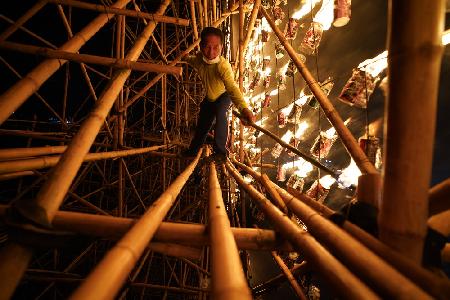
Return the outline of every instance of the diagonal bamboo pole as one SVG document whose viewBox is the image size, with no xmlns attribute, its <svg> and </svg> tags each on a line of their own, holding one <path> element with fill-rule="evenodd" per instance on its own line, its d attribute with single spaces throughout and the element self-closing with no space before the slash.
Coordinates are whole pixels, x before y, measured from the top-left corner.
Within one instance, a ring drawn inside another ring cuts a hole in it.
<svg viewBox="0 0 450 300">
<path fill-rule="evenodd" d="M 393 266 L 428 293 L 438 299 L 446 299 L 450 297 L 450 280 L 441 278 L 422 268 L 413 263 L 409 260 L 385 245 L 366 232 L 348 221 L 344 221 L 341 226 L 344 230 L 360 242 L 370 250 Z M 293 201 L 303 202 L 325 217 L 331 219 L 335 217 L 336 213 L 326 206 L 303 194 L 293 191 L 294 195 L 287 192 L 272 182 L 273 187 L 278 191 L 280 195 L 287 204 Z M 260 180 L 261 175 L 250 168 L 234 160 L 234 163 L 258 180 Z"/>
<path fill-rule="evenodd" d="M 40 64 L 0 96 L 0 125 L 19 107 L 53 74 L 67 61 L 55 59 L 47 59 Z M 79 50 L 96 32 L 106 24 L 109 19 L 108 14 L 101 14 L 91 22 L 62 46 L 58 49 L 64 51 L 75 52 Z M 123 7 L 131 0 L 119 0 L 112 6 L 119 8 Z"/>
<path fill-rule="evenodd" d="M 71 299 L 100 299 L 113 298 L 120 289 L 129 274 L 150 241 L 172 205 L 175 201 L 177 196 L 196 166 L 201 156 L 201 150 L 195 159 L 177 178 L 153 204 L 150 208 L 125 235 L 106 255 L 93 271 L 71 297 Z"/>
<path fill-rule="evenodd" d="M 432 187 L 429 191 L 429 214 L 430 216 L 450 209 L 450 177 Z"/>
<path fill-rule="evenodd" d="M 300 74 L 302 75 L 305 81 L 320 104 L 325 114 L 335 129 L 347 150 L 363 174 L 364 173 L 378 173 L 374 166 L 368 159 L 366 155 L 360 147 L 354 137 L 346 126 L 331 102 L 321 89 L 319 85 L 305 65 L 301 60 L 293 48 L 288 42 L 281 31 L 276 25 L 273 20 L 261 5 L 260 10 L 268 22 L 281 43 L 298 69 Z"/>
<path fill-rule="evenodd" d="M 80 1 L 72 0 L 46 0 L 50 3 L 59 4 L 89 10 L 110 14 L 109 18 L 115 16 L 113 15 L 125 16 L 144 19 L 161 23 L 168 23 L 183 26 L 189 26 L 189 20 L 180 18 L 161 15 L 143 12 L 133 10 L 123 9 L 96 4 L 93 4 Z"/>
<path fill-rule="evenodd" d="M 182 73 L 182 68 L 180 67 L 138 62 L 125 59 L 112 58 L 86 54 L 79 54 L 67 51 L 49 49 L 49 48 L 35 46 L 11 42 L 0 42 L 0 49 L 2 49 L 24 53 L 38 55 L 49 58 L 57 59 L 61 59 L 83 63 L 103 65 L 115 68 L 128 69 L 136 71 L 163 73 L 168 73 L 179 77 Z"/>
<path fill-rule="evenodd" d="M 276 230 L 292 243 L 295 249 L 303 254 L 308 263 L 314 264 L 315 269 L 320 275 L 338 294 L 347 299 L 379 299 L 379 297 L 345 267 L 308 233 L 295 224 L 265 197 L 252 186 L 245 183 L 244 179 L 230 163 L 227 163 L 227 168 L 230 173 L 242 188 L 247 192 L 263 211 L 266 216 L 270 219 Z"/>
<path fill-rule="evenodd" d="M 222 197 L 222 191 L 218 181 L 216 168 L 214 163 L 210 163 L 209 186 L 209 225 L 210 229 L 209 233 L 211 242 L 211 262 L 212 284 L 212 297 L 215 299 L 251 299 L 251 294 L 243 270 L 235 240 L 231 231 L 230 224 Z"/>
<path fill-rule="evenodd" d="M 288 280 L 291 286 L 298 298 L 298 299 L 305 300 L 307 299 L 303 291 L 297 281 L 294 277 L 292 273 L 286 265 L 280 256 L 274 251 L 271 252 L 271 253 L 276 262 Z"/>
<path fill-rule="evenodd" d="M 417 1 L 389 1 L 388 63 L 389 81 L 389 90 L 385 108 L 387 112 L 385 138 L 385 149 L 383 195 L 378 223 L 380 240 L 420 265 L 422 257 L 428 211 L 428 192 L 431 174 L 440 69 L 444 47 L 441 39 L 445 21 L 445 0 L 427 2 Z"/>
<path fill-rule="evenodd" d="M 51 167 L 57 165 L 63 156 L 43 156 L 36 158 L 18 160 L 4 161 L 0 161 L 0 174 L 4 174 L 12 172 L 34 170 Z M 150 147 L 133 149 L 105 152 L 87 153 L 82 160 L 82 162 L 86 162 L 107 159 L 116 158 L 147 153 L 166 147 L 166 145 L 162 145 L 158 146 L 154 146 Z"/>
</svg>

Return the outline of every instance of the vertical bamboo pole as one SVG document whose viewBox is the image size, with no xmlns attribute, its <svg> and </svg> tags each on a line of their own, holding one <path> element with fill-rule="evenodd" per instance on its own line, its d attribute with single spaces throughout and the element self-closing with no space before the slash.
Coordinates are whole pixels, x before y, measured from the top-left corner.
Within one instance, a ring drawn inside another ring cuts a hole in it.
<svg viewBox="0 0 450 300">
<path fill-rule="evenodd" d="M 252 299 L 251 294 L 243 270 L 235 240 L 232 232 L 222 196 L 222 191 L 218 181 L 216 168 L 214 163 L 210 163 L 209 186 L 209 233 L 211 244 L 211 262 L 212 284 L 212 298 L 217 299 Z"/>
<path fill-rule="evenodd" d="M 191 23 L 193 30 L 194 36 L 194 40 L 197 40 L 199 37 L 197 26 L 197 24 L 195 12 L 195 4 L 194 0 L 190 0 L 189 3 L 190 3 L 190 7 Z"/>
<path fill-rule="evenodd" d="M 239 0 L 239 87 L 242 94 L 243 90 L 243 80 L 244 64 L 243 60 L 244 60 L 244 31 L 244 7 L 243 0 Z M 244 163 L 244 146 L 243 141 L 244 137 L 243 134 L 244 126 L 240 121 L 239 132 L 239 143 L 240 145 L 239 150 L 239 154 L 240 162 Z"/>
<path fill-rule="evenodd" d="M 217 18 L 217 4 L 216 0 L 212 0 L 212 17 L 211 22 L 215 22 Z"/>
<path fill-rule="evenodd" d="M 203 0 L 203 7 L 204 14 L 205 26 L 209 26 L 209 20 L 208 13 L 209 15 L 208 4 L 208 0 Z M 198 0 L 201 1 L 202 1 L 202 0 Z"/>
<path fill-rule="evenodd" d="M 376 208 L 378 208 L 381 201 L 382 179 L 380 174 L 364 174 L 359 176 L 358 180 L 357 193 L 357 199 L 359 202 L 363 202 L 368 204 Z"/>
<path fill-rule="evenodd" d="M 66 60 L 54 59 L 46 59 L 40 64 L 0 96 L 0 125 L 23 103 L 53 74 L 66 62 Z M 104 26 L 111 16 L 107 14 L 101 14 L 91 22 L 62 46 L 57 50 L 61 50 L 71 52 L 75 52 L 79 50 L 98 30 Z M 131 0 L 119 0 L 112 6 L 118 8 L 123 8 Z"/>
<path fill-rule="evenodd" d="M 276 262 L 288 280 L 290 284 L 298 298 L 302 300 L 306 300 L 307 299 L 303 291 L 297 281 L 294 277 L 292 273 L 281 258 L 276 252 L 277 251 L 272 251 L 271 253 Z"/>
<path fill-rule="evenodd" d="M 167 76 L 163 75 L 161 79 L 161 123 L 163 128 L 162 133 L 162 139 L 164 144 L 168 143 L 167 142 Z M 167 48 L 166 45 L 166 28 L 165 24 L 161 24 L 161 44 L 163 56 L 165 57 Z M 162 162 L 162 184 L 164 190 L 166 186 L 166 169 L 167 161 L 165 157 L 163 157 Z"/>
<path fill-rule="evenodd" d="M 204 24 L 204 18 L 203 14 L 204 12 L 202 2 L 202 0 L 197 0 L 196 3 L 197 1 L 199 15 L 200 27 L 201 31 L 206 26 L 208 26 Z"/>
<path fill-rule="evenodd" d="M 374 166 L 368 159 L 366 155 L 360 147 L 350 131 L 346 126 L 331 102 L 323 92 L 318 82 L 314 78 L 306 66 L 301 60 L 293 48 L 288 42 L 284 35 L 280 30 L 266 11 L 261 5 L 260 7 L 260 11 L 264 16 L 288 54 L 298 69 L 300 74 L 302 75 L 305 81 L 320 104 L 325 114 L 330 122 L 336 130 L 336 131 L 347 150 L 363 174 L 364 173 L 374 174 L 378 173 Z"/>
<path fill-rule="evenodd" d="M 383 197 L 379 219 L 379 236 L 382 241 L 417 263 L 421 263 L 428 211 L 428 191 L 431 173 L 439 76 L 443 49 L 441 38 L 444 27 L 445 1 L 441 0 L 426 2 L 418 0 L 412 1 L 389 1 L 389 32 L 388 36 L 389 90 L 386 109 L 387 113 L 387 124 L 385 134 L 385 167 Z"/>
<path fill-rule="evenodd" d="M 169 210 L 184 185 L 193 171 L 197 164 L 201 154 L 200 150 L 195 159 L 177 178 L 155 202 L 152 206 L 114 247 L 106 255 L 93 271 L 71 297 L 71 299 L 112 299 L 117 293 L 142 254 Z"/>
<path fill-rule="evenodd" d="M 116 124 L 114 133 L 116 144 L 114 142 L 115 150 L 123 145 L 123 132 L 122 128 L 123 124 L 123 115 L 120 109 L 122 107 L 121 103 L 123 99 L 123 87 L 114 103 L 117 113 L 118 111 L 118 116 L 116 120 Z M 119 217 L 123 216 L 124 192 L 124 173 L 123 166 L 120 159 L 115 162 L 118 164 L 118 195 L 117 214 Z M 122 47 L 122 43 L 123 39 L 122 34 L 124 33 L 122 29 L 124 21 L 124 16 L 116 16 L 115 41 L 115 55 L 117 59 L 123 58 Z"/>
</svg>

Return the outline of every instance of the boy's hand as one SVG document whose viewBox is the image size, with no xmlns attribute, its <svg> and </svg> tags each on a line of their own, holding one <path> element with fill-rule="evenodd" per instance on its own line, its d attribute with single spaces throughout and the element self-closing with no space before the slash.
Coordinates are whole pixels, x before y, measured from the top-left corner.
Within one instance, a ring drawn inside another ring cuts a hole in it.
<svg viewBox="0 0 450 300">
<path fill-rule="evenodd" d="M 254 123 L 255 119 L 255 117 L 252 112 L 252 111 L 247 108 L 244 108 L 241 112 L 242 117 L 241 119 L 242 123 L 246 126 L 251 125 L 249 124 Z"/>
</svg>

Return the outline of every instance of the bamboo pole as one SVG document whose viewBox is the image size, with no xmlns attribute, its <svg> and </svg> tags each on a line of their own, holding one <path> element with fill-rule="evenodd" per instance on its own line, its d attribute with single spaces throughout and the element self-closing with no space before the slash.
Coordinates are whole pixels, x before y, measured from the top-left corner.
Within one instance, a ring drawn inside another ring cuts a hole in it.
<svg viewBox="0 0 450 300">
<path fill-rule="evenodd" d="M 381 201 L 382 179 L 380 174 L 364 174 L 359 176 L 358 180 L 357 193 L 357 199 L 359 202 L 363 202 L 368 204 L 376 208 L 378 208 Z"/>
<path fill-rule="evenodd" d="M 79 54 L 67 51 L 59 50 L 55 50 L 47 48 L 5 41 L 6 42 L 0 42 L 0 49 L 2 49 L 24 53 L 38 55 L 48 58 L 57 59 L 61 59 L 83 63 L 102 65 L 122 69 L 130 69 L 136 71 L 162 73 L 166 73 L 178 76 L 182 75 L 182 68 L 180 67 L 155 64 L 138 62 L 130 60 L 117 58 L 112 58 L 86 54 Z"/>
<path fill-rule="evenodd" d="M 0 34 L 0 41 L 4 41 L 5 40 L 10 36 L 27 21 L 43 8 L 47 2 L 47 0 L 40 0 L 24 14 L 12 25 Z"/>
<path fill-rule="evenodd" d="M 189 246 L 167 243 L 151 242 L 148 246 L 149 250 L 160 253 L 170 256 L 181 258 L 185 258 L 195 260 L 199 260 L 201 256 L 201 248 L 196 248 Z"/>
<path fill-rule="evenodd" d="M 209 220 L 211 248 L 212 297 L 215 299 L 251 299 L 251 294 L 244 274 L 237 247 L 230 227 L 230 223 L 225 209 L 225 205 L 222 198 L 222 191 L 218 181 L 216 168 L 214 163 L 210 163 L 209 186 Z"/>
<path fill-rule="evenodd" d="M 385 260 L 420 287 L 434 297 L 438 299 L 446 299 L 450 297 L 450 280 L 441 278 L 413 263 L 408 259 L 404 257 L 369 234 L 353 224 L 347 221 L 339 221 L 340 218 L 336 218 L 337 221 L 343 229 L 377 255 Z M 327 218 L 331 219 L 335 218 L 337 214 L 331 209 L 309 197 L 294 190 L 290 194 L 276 184 L 272 184 L 286 203 L 298 200 L 305 203 L 316 211 Z M 252 176 L 259 180 L 261 175 L 250 168 L 234 160 L 233 162 Z"/>
<path fill-rule="evenodd" d="M 307 299 L 303 291 L 294 277 L 292 273 L 278 254 L 274 251 L 271 252 L 271 253 L 277 264 L 280 268 L 289 282 L 291 286 L 298 298 L 299 299 L 305 300 Z"/>
<path fill-rule="evenodd" d="M 244 89 L 243 84 L 244 75 L 243 77 L 244 68 L 244 17 L 245 19 L 244 10 L 244 5 L 243 0 L 239 0 L 239 88 L 242 94 Z M 239 122 L 239 158 L 240 162 L 244 162 L 244 127 L 242 123 L 243 122 Z"/>
<path fill-rule="evenodd" d="M 36 158 L 24 159 L 20 160 L 0 161 L 0 174 L 4 174 L 13 172 L 33 170 L 41 169 L 56 166 L 61 159 L 64 155 L 62 156 L 41 156 Z M 88 153 L 82 158 L 82 162 L 86 162 L 107 159 L 123 157 L 147 153 L 166 147 L 164 144 L 159 146 L 155 146 L 143 148 L 124 150 L 105 152 L 92 153 Z"/>
<path fill-rule="evenodd" d="M 429 214 L 430 216 L 450 209 L 450 178 L 449 178 L 432 187 L 429 191 Z"/>
<path fill-rule="evenodd" d="M 40 64 L 0 96 L 0 125 L 23 103 L 53 74 L 67 61 L 55 59 L 47 59 Z M 76 52 L 97 32 L 104 26 L 109 19 L 108 14 L 101 14 L 91 22 L 62 46 L 57 50 L 72 52 Z M 118 0 L 112 7 L 119 8 L 124 7 L 131 0 Z"/>
<path fill-rule="evenodd" d="M 163 74 L 159 74 L 159 75 L 155 77 L 148 83 L 134 96 L 129 100 L 122 110 L 125 110 L 133 104 L 138 100 L 155 84 L 162 78 Z M 169 65 L 173 66 L 180 62 L 182 58 L 192 51 L 196 47 L 200 44 L 200 39 L 198 39 L 193 43 L 185 50 L 180 53 Z M 217 27 L 227 19 L 231 14 L 234 11 L 238 8 L 238 3 L 235 3 L 230 10 L 222 14 L 222 15 L 217 21 L 212 24 L 213 27 Z M 200 4 L 201 0 L 196 3 Z"/>
<path fill-rule="evenodd" d="M 112 298 L 117 294 L 127 277 L 146 247 L 154 235 L 158 227 L 175 201 L 177 196 L 193 171 L 199 160 L 202 152 L 200 150 L 195 159 L 175 180 L 153 204 L 151 207 L 106 255 L 93 271 L 71 297 L 71 299 L 99 299 Z"/>
<path fill-rule="evenodd" d="M 13 172 L 4 174 L 0 174 L 0 181 L 12 180 L 13 179 L 20 178 L 26 176 L 30 176 L 37 175 L 35 172 L 31 171 L 22 171 L 20 172 Z"/>
<path fill-rule="evenodd" d="M 429 227 L 437 231 L 443 235 L 443 236 L 448 237 L 450 236 L 450 210 L 448 210 L 435 215 L 434 215 L 428 219 L 427 223 Z"/>
<path fill-rule="evenodd" d="M 196 2 L 198 6 L 199 16 L 200 28 L 202 31 L 204 27 L 209 26 L 206 24 L 205 26 L 204 21 L 204 17 L 203 13 L 204 13 L 202 1 L 204 0 L 197 0 Z"/>
<path fill-rule="evenodd" d="M 293 48 L 288 42 L 281 31 L 276 25 L 273 20 L 262 6 L 260 6 L 260 11 L 264 16 L 288 54 L 298 69 L 305 81 L 320 104 L 326 116 L 335 129 L 341 140 L 349 153 L 363 174 L 369 173 L 370 174 L 374 174 L 378 173 L 374 166 L 368 159 L 365 153 L 364 153 L 336 110 L 331 102 L 321 89 L 319 84 L 301 60 Z"/>
<path fill-rule="evenodd" d="M 389 12 L 388 56 L 389 88 L 386 110 L 387 112 L 385 138 L 385 162 L 383 197 L 378 223 L 380 240 L 418 264 L 421 264 L 428 211 L 428 192 L 431 173 L 434 138 L 435 126 L 439 78 L 443 47 L 441 39 L 445 17 L 445 0 L 425 2 L 417 1 L 390 1 Z"/>
<path fill-rule="evenodd" d="M 199 37 L 198 33 L 196 17 L 195 12 L 195 4 L 194 0 L 189 0 L 190 7 L 191 23 L 193 29 L 194 39 L 195 40 L 197 40 Z"/>
<path fill-rule="evenodd" d="M 277 191 L 272 187 L 271 182 L 267 175 L 266 174 L 262 174 L 261 178 L 261 182 L 273 201 L 273 204 L 277 206 L 284 214 L 287 214 L 288 212 L 287 206 Z"/>
<path fill-rule="evenodd" d="M 132 17 L 137 18 L 141 18 L 146 20 L 153 21 L 160 23 L 166 23 L 178 25 L 183 26 L 189 26 L 189 20 L 176 17 L 172 17 L 133 10 L 123 9 L 113 7 L 109 7 L 104 5 L 94 4 L 73 0 L 46 0 L 50 3 L 58 4 L 68 6 L 105 13 L 109 15 L 109 19 L 115 15 Z"/>
<path fill-rule="evenodd" d="M 58 154 L 62 153 L 66 150 L 67 146 L 46 146 L 44 147 L 22 148 L 16 148 L 0 149 L 0 160 L 5 160 L 35 156 L 45 155 L 52 154 Z"/>
<path fill-rule="evenodd" d="M 239 173 L 229 163 L 226 165 L 228 170 L 238 183 L 252 198 L 264 212 L 266 216 L 270 219 L 276 230 L 292 243 L 295 249 L 303 254 L 306 260 L 314 266 L 316 270 L 321 276 L 338 294 L 347 299 L 379 299 L 379 297 L 345 267 L 322 246 L 308 233 L 292 222 L 266 198 L 253 187 L 247 184 Z"/>
<path fill-rule="evenodd" d="M 307 155 L 291 145 L 285 142 L 280 138 L 279 137 L 268 130 L 260 126 L 255 123 L 249 123 L 249 127 L 250 126 L 262 132 L 274 140 L 278 143 L 284 148 L 289 150 L 298 155 L 304 158 L 304 159 L 320 169 L 326 172 L 336 178 L 337 176 L 334 171 L 327 167 L 323 165 L 319 162 Z M 237 112 L 233 110 L 233 114 L 234 114 L 240 117 L 241 115 Z"/>
</svg>

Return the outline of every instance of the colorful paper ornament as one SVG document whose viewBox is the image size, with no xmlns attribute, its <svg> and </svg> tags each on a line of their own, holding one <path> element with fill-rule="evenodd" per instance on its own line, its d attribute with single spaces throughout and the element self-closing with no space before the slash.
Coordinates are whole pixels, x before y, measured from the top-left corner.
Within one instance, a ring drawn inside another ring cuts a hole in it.
<svg viewBox="0 0 450 300">
<path fill-rule="evenodd" d="M 310 26 L 306 32 L 305 36 L 300 46 L 300 51 L 308 55 L 310 55 L 314 54 L 320 43 L 322 37 L 323 31 L 323 27 L 321 23 L 316 22 L 312 22 Z"/>
<path fill-rule="evenodd" d="M 283 111 L 279 111 L 277 115 L 277 119 L 279 127 L 282 128 L 286 125 L 287 121 L 285 114 Z"/>
<path fill-rule="evenodd" d="M 299 21 L 293 18 L 289 18 L 284 31 L 284 35 L 286 39 L 295 39 L 299 26 Z"/>
<path fill-rule="evenodd" d="M 284 57 L 284 54 L 285 50 L 283 45 L 278 43 L 275 44 L 275 48 L 276 58 L 279 59 L 280 59 Z"/>
<path fill-rule="evenodd" d="M 266 108 L 270 106 L 271 102 L 271 98 L 270 94 L 265 94 L 264 100 L 263 101 L 262 108 Z"/>
<path fill-rule="evenodd" d="M 336 134 L 331 137 L 330 137 L 324 132 L 320 132 L 319 137 L 318 135 L 310 151 L 313 156 L 317 158 L 324 158 L 328 155 L 331 148 L 334 142 L 337 138 Z"/>
<path fill-rule="evenodd" d="M 289 178 L 286 185 L 291 188 L 300 192 L 302 192 L 304 185 L 304 179 L 298 175 L 294 173 L 289 177 Z"/>
<path fill-rule="evenodd" d="M 281 165 L 278 165 L 277 172 L 277 181 L 282 182 L 284 182 L 286 179 L 286 172 L 285 168 Z"/>
<path fill-rule="evenodd" d="M 324 188 L 319 182 L 319 180 L 315 180 L 311 187 L 307 190 L 305 194 L 310 197 L 314 199 L 320 203 L 323 203 L 329 192 L 329 189 Z"/>
<path fill-rule="evenodd" d="M 368 73 L 355 67 L 353 70 L 351 78 L 347 82 L 343 88 L 338 98 L 340 100 L 352 106 L 355 106 L 361 108 L 367 108 L 367 103 L 380 77 L 373 77 Z"/>
<path fill-rule="evenodd" d="M 285 14 L 282 8 L 278 6 L 274 6 L 272 10 L 272 12 L 275 24 L 278 25 L 280 25 L 285 16 Z"/>
<path fill-rule="evenodd" d="M 334 13 L 334 17 L 333 26 L 337 27 L 341 27 L 346 25 L 350 20 L 351 14 L 351 0 L 335 0 Z"/>
<path fill-rule="evenodd" d="M 280 156 L 283 149 L 283 147 L 278 143 L 276 143 L 274 147 L 272 149 L 271 154 L 274 158 L 278 158 Z"/>
</svg>

